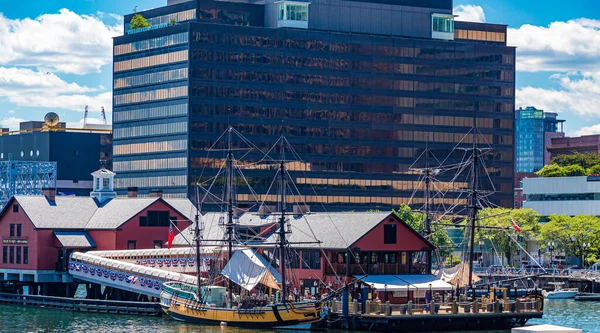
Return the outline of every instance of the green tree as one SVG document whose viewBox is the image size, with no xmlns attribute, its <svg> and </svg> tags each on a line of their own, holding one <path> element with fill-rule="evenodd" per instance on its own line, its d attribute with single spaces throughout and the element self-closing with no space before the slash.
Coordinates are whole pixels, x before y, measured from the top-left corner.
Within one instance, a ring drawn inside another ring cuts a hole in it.
<svg viewBox="0 0 600 333">
<path fill-rule="evenodd" d="M 541 215 L 531 209 L 522 209 L 490 208 L 479 211 L 476 223 L 476 229 L 475 238 L 476 242 L 483 240 L 489 243 L 493 244 L 493 250 L 498 252 L 497 255 L 503 255 L 510 263 L 512 254 L 519 248 L 515 242 L 519 235 L 526 241 L 535 240 L 541 229 L 540 219 Z M 518 235 L 510 220 L 511 215 L 521 229 L 521 233 Z M 464 221 L 465 228 L 469 225 L 469 221 Z"/>
<path fill-rule="evenodd" d="M 566 177 L 579 176 L 586 176 L 586 170 L 583 166 L 579 165 L 570 165 L 562 168 L 563 172 Z"/>
<path fill-rule="evenodd" d="M 177 23 L 177 19 L 176 21 L 173 17 L 171 20 L 170 18 L 169 25 L 176 25 Z"/>
<path fill-rule="evenodd" d="M 588 169 L 587 172 L 588 176 L 590 174 L 600 174 L 600 164 L 593 166 Z"/>
<path fill-rule="evenodd" d="M 443 220 L 443 221 L 431 223 L 431 239 L 428 240 L 439 250 L 440 257 L 445 258 L 453 252 L 454 248 L 453 244 L 444 225 L 452 222 L 448 220 Z M 408 205 L 402 204 L 399 209 L 394 211 L 398 216 L 412 228 L 423 235 L 425 227 L 425 214 L 411 211 L 411 209 Z"/>
<path fill-rule="evenodd" d="M 132 29 L 136 29 L 143 28 L 151 26 L 151 24 L 140 14 L 135 14 L 132 18 L 130 22 L 130 28 Z"/>
<path fill-rule="evenodd" d="M 581 165 L 584 169 L 588 169 L 596 165 L 600 165 L 600 156 L 596 154 L 592 153 L 586 153 L 574 152 L 568 155 L 562 154 L 557 156 L 552 159 L 552 164 L 557 164 L 562 167 L 573 165 Z"/>
<path fill-rule="evenodd" d="M 590 263 L 598 261 L 598 251 L 600 248 L 600 218 L 588 215 L 580 215 L 572 217 L 563 215 L 551 215 L 548 222 L 542 226 L 540 233 L 537 239 L 542 248 L 547 248 L 549 243 L 552 242 L 556 243 L 555 251 L 561 251 L 568 255 L 573 255 L 579 258 L 583 255 L 587 256 L 587 261 Z M 582 245 L 587 242 L 592 246 L 588 249 Z"/>
<path fill-rule="evenodd" d="M 563 167 L 562 167 L 557 164 L 550 164 L 545 166 L 534 174 L 538 175 L 536 176 L 543 177 L 564 177 L 565 173 Z"/>
</svg>

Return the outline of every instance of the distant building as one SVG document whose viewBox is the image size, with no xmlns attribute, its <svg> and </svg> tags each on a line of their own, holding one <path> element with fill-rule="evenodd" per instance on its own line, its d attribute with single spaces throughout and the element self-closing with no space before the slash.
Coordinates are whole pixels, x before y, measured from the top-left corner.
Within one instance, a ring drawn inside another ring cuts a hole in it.
<svg viewBox="0 0 600 333">
<path fill-rule="evenodd" d="M 520 108 L 515 111 L 515 134 L 516 140 L 515 144 L 516 158 L 516 173 L 532 173 L 542 169 L 544 165 L 550 163 L 550 155 L 547 149 L 552 138 L 564 136 L 563 129 L 564 120 L 559 120 L 556 113 L 545 112 L 531 106 L 524 109 Z"/>
<path fill-rule="evenodd" d="M 553 177 L 525 178 L 523 181 L 523 194 L 527 197 L 522 207 L 533 209 L 545 217 L 555 214 L 573 216 L 582 214 L 589 215 L 600 216 L 600 205 L 598 204 L 600 199 L 600 177 L 596 176 L 582 176 L 580 177 Z"/>
<path fill-rule="evenodd" d="M 589 136 L 573 137 L 569 137 L 553 138 L 549 147 L 548 150 L 552 157 L 563 154 L 569 155 L 577 152 L 580 153 L 592 153 L 600 156 L 600 135 L 587 135 Z"/>
<path fill-rule="evenodd" d="M 174 223 L 182 230 L 190 225 L 196 210 L 192 203 L 186 199 L 163 199 L 158 191 L 154 197 L 139 198 L 135 197 L 135 188 L 130 191 L 132 197 L 124 198 L 114 198 L 112 186 L 113 173 L 104 168 L 94 173 L 94 191 L 87 197 L 58 197 L 53 189 L 46 190 L 43 196 L 14 196 L 0 213 L 0 234 L 2 253 L 0 264 L 0 292 L 4 282 L 35 288 L 45 283 L 56 283 L 52 285 L 45 285 L 39 292 L 43 294 L 59 296 L 72 296 L 73 291 L 68 285 L 73 282 L 66 269 L 68 258 L 73 251 L 102 250 L 147 249 L 163 247 L 167 241 L 170 223 Z"/>
<path fill-rule="evenodd" d="M 58 195 L 88 195 L 92 187 L 92 178 L 91 173 L 103 164 L 108 168 L 112 168 L 112 134 L 109 125 L 100 125 L 101 129 L 96 127 L 99 125 L 93 125 L 94 128 L 66 128 L 54 113 L 49 113 L 44 122 L 36 121 L 23 122 L 20 126 L 21 131 L 9 131 L 0 133 L 0 161 L 16 160 L 20 161 L 57 162 L 57 180 L 56 184 Z"/>
</svg>

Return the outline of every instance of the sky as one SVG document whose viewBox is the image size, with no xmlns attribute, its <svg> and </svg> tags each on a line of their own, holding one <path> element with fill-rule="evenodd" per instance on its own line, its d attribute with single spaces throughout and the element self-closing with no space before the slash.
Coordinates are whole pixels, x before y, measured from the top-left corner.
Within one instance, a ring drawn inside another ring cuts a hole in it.
<svg viewBox="0 0 600 333">
<path fill-rule="evenodd" d="M 109 124 L 111 120 L 112 37 L 121 35 L 123 30 L 122 15 L 132 12 L 135 7 L 141 10 L 164 6 L 167 0 L 44 0 L 12 1 L 0 1 L 0 126 L 17 130 L 20 120 L 41 120 L 48 111 L 56 112 L 70 127 L 82 124 L 85 104 L 89 106 L 90 113 L 88 122 L 101 123 L 100 108 L 106 108 Z M 505 24 L 509 27 L 508 44 L 517 47 L 516 107 L 534 106 L 545 111 L 558 112 L 560 118 L 566 120 L 565 131 L 571 135 L 600 134 L 600 13 L 596 0 L 572 0 L 566 6 L 564 1 L 552 0 L 454 0 L 454 12 L 459 20 Z"/>
</svg>

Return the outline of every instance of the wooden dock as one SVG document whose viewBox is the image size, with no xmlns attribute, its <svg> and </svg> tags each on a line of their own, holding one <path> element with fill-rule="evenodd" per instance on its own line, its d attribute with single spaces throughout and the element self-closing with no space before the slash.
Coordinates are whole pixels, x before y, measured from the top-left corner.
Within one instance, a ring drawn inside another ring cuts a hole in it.
<svg viewBox="0 0 600 333">
<path fill-rule="evenodd" d="M 140 302 L 120 301 L 100 300 L 44 296 L 26 295 L 20 294 L 0 293 L 0 304 L 54 309 L 78 312 L 136 315 L 153 316 L 160 316 L 162 313 L 160 303 L 150 302 Z"/>
</svg>

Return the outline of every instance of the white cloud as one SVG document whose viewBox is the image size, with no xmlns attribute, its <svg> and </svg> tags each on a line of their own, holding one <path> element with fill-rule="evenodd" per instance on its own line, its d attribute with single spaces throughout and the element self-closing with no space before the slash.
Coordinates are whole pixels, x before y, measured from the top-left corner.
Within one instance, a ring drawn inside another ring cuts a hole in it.
<svg viewBox="0 0 600 333">
<path fill-rule="evenodd" d="M 594 125 L 587 127 L 580 128 L 579 130 L 573 132 L 572 135 L 575 136 L 580 136 L 589 135 L 600 134 L 600 124 L 595 124 L 597 125 Z"/>
<path fill-rule="evenodd" d="M 45 14 L 33 19 L 29 18 L 21 19 L 8 19 L 0 12 L 0 64 L 11 66 L 43 67 L 52 72 L 83 74 L 95 72 L 100 72 L 100 67 L 112 61 L 112 37 L 122 34 L 122 24 L 117 22 L 113 25 L 107 25 L 101 20 L 108 15 L 79 15 L 67 9 L 62 9 L 56 14 Z M 114 19 L 114 15 L 108 18 Z"/>
<path fill-rule="evenodd" d="M 13 117 L 9 117 L 0 120 L 0 127 L 4 128 L 8 128 L 11 130 L 17 130 L 19 129 L 19 125 L 20 123 L 25 121 L 25 119 Z"/>
<path fill-rule="evenodd" d="M 14 110 L 10 110 L 9 109 L 8 114 L 13 114 L 16 112 Z"/>
<path fill-rule="evenodd" d="M 453 8 L 454 15 L 459 15 L 454 19 L 458 21 L 479 22 L 486 22 L 484 10 L 481 6 L 471 5 L 459 5 Z"/>
<path fill-rule="evenodd" d="M 516 107 L 524 107 L 528 105 L 534 105 L 538 108 L 555 112 L 560 112 L 571 111 L 577 115 L 585 117 L 600 116 L 600 72 L 588 72 L 584 73 L 576 72 L 571 72 L 564 74 L 554 74 L 549 78 L 556 82 L 560 89 L 547 89 L 528 86 L 520 89 L 516 92 Z"/>
<path fill-rule="evenodd" d="M 600 64 L 600 20 L 581 18 L 562 22 L 553 22 L 546 27 L 542 26 L 524 25 L 516 29 L 508 29 L 508 44 L 517 47 L 517 70 L 531 72 L 547 71 L 552 72 L 566 72 L 575 70 L 584 71 L 596 70 Z"/>
<path fill-rule="evenodd" d="M 54 74 L 48 74 L 38 70 L 33 70 L 25 68 L 12 68 L 0 67 L 0 98 L 4 98 L 18 106 L 55 108 L 78 111 L 83 111 L 85 105 L 98 106 L 95 111 L 99 111 L 101 106 L 110 111 L 112 105 L 111 101 L 112 95 L 110 91 L 103 91 L 100 87 L 96 88 L 92 88 L 72 82 L 70 83 L 63 80 Z"/>
</svg>

